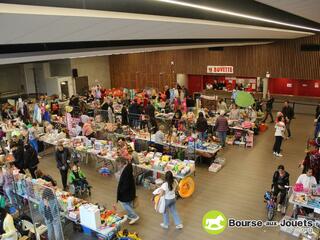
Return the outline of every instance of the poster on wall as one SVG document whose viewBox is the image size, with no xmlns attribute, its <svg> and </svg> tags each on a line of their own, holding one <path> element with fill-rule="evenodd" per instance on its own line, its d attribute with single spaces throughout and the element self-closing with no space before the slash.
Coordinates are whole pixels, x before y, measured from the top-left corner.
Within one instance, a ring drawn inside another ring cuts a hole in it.
<svg viewBox="0 0 320 240">
<path fill-rule="evenodd" d="M 314 86 L 315 88 L 319 88 L 319 83 L 316 82 Z"/>
<path fill-rule="evenodd" d="M 292 88 L 292 83 L 287 83 L 287 87 L 290 88 Z"/>
<path fill-rule="evenodd" d="M 219 73 L 224 74 L 230 74 L 234 73 L 233 68 L 233 66 L 207 66 L 207 73 L 215 73 L 215 74 Z"/>
</svg>

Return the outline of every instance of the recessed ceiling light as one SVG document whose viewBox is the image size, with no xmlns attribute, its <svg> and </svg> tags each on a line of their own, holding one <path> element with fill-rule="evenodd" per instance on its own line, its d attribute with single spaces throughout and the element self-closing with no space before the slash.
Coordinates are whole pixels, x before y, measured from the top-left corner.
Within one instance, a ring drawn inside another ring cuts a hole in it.
<svg viewBox="0 0 320 240">
<path fill-rule="evenodd" d="M 250 19 L 258 21 L 271 23 L 275 24 L 280 25 L 297 28 L 304 29 L 312 31 L 320 32 L 320 29 L 303 26 L 294 24 L 292 24 L 280 21 L 273 20 L 245 14 L 243 14 L 231 11 L 216 8 L 212 7 L 203 6 L 203 5 L 194 4 L 186 2 L 171 0 L 153 0 L 155 1 L 168 3 L 183 6 L 199 9 L 200 9 L 213 12 L 220 13 L 227 15 L 229 15 L 243 18 Z"/>
</svg>

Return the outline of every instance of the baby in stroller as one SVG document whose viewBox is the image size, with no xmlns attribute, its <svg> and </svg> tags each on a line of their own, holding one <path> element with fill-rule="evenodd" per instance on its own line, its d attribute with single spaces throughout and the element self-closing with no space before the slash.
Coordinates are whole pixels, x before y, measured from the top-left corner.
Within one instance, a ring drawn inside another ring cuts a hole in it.
<svg viewBox="0 0 320 240">
<path fill-rule="evenodd" d="M 70 189 L 72 193 L 76 196 L 83 195 L 81 194 L 87 193 L 90 197 L 91 193 L 91 187 L 86 179 L 86 177 L 85 175 L 78 165 L 74 164 L 76 165 L 73 165 L 72 170 L 70 173 L 68 178 L 69 178 Z"/>
</svg>

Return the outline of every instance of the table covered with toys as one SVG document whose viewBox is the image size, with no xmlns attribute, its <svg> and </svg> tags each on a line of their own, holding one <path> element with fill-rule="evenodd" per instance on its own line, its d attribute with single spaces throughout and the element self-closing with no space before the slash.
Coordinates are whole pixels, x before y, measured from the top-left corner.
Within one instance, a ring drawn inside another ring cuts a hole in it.
<svg viewBox="0 0 320 240">
<path fill-rule="evenodd" d="M 195 185 L 191 176 L 195 174 L 195 162 L 192 160 L 184 160 L 176 159 L 169 155 L 163 154 L 159 152 L 151 152 L 147 151 L 135 152 L 131 155 L 128 153 L 134 149 L 133 142 L 128 146 L 120 148 L 116 146 L 113 141 L 92 139 L 89 139 L 83 136 L 72 138 L 65 138 L 61 136 L 54 138 L 50 135 L 44 135 L 41 140 L 56 146 L 58 143 L 62 143 L 66 147 L 79 152 L 94 155 L 96 158 L 96 163 L 100 173 L 103 175 L 111 175 L 114 171 L 114 163 L 117 157 L 121 156 L 131 161 L 135 169 L 136 175 L 147 172 L 154 172 L 153 176 L 157 178 L 161 175 L 163 175 L 169 170 L 173 172 L 175 178 L 180 181 L 181 193 L 181 197 L 188 197 L 193 194 Z"/>
<path fill-rule="evenodd" d="M 42 200 L 42 195 L 45 189 L 51 189 L 55 195 L 55 196 L 60 207 L 60 215 L 66 219 L 82 226 L 84 232 L 88 233 L 92 232 L 102 239 L 113 239 L 114 237 L 120 229 L 122 224 L 127 220 L 127 217 L 117 212 L 116 206 L 113 206 L 111 210 L 72 196 L 71 192 L 62 191 L 61 189 L 54 187 L 48 182 L 42 179 L 31 179 L 23 174 L 16 173 L 14 177 L 16 186 L 15 191 L 16 194 L 33 203 L 31 204 L 39 205 Z"/>
</svg>

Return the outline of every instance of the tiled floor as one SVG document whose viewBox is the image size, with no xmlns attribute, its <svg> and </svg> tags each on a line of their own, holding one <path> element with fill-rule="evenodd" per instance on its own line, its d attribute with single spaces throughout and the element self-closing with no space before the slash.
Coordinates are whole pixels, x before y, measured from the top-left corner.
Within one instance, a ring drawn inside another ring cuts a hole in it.
<svg viewBox="0 0 320 240">
<path fill-rule="evenodd" d="M 282 145 L 284 158 L 275 158 L 272 153 L 274 130 L 271 124 L 268 131 L 257 136 L 253 149 L 246 149 L 235 146 L 229 146 L 219 154 L 227 159 L 227 165 L 218 173 L 209 173 L 206 166 L 197 167 L 197 172 L 195 177 L 196 185 L 196 191 L 191 198 L 177 201 L 178 209 L 185 226 L 184 230 L 175 230 L 174 226 L 167 230 L 160 229 L 161 216 L 154 211 L 151 201 L 151 192 L 142 188 L 138 188 L 138 194 L 140 201 L 140 206 L 137 211 L 142 219 L 134 226 L 126 226 L 131 231 L 138 231 L 142 239 L 149 240 L 172 239 L 182 240 L 189 239 L 199 240 L 212 239 L 242 239 L 246 240 L 255 239 L 295 239 L 285 234 L 280 233 L 278 228 L 246 229 L 227 229 L 219 236 L 209 236 L 201 227 L 202 217 L 207 211 L 215 209 L 223 212 L 226 216 L 241 219 L 266 219 L 265 203 L 263 201 L 263 196 L 266 190 L 269 190 L 273 173 L 279 164 L 284 164 L 290 175 L 291 183 L 295 182 L 300 172 L 298 165 L 303 158 L 307 138 L 312 135 L 313 127 L 313 120 L 312 116 L 297 115 L 292 124 L 293 137 Z M 112 177 L 102 177 L 95 171 L 93 160 L 89 165 L 81 167 L 87 173 L 89 182 L 93 185 L 92 201 L 111 207 L 116 198 L 116 180 Z M 41 159 L 41 169 L 55 177 L 60 185 L 60 180 L 53 153 Z M 88 237 L 76 234 L 71 229 L 67 231 L 68 239 L 89 239 Z"/>
</svg>

